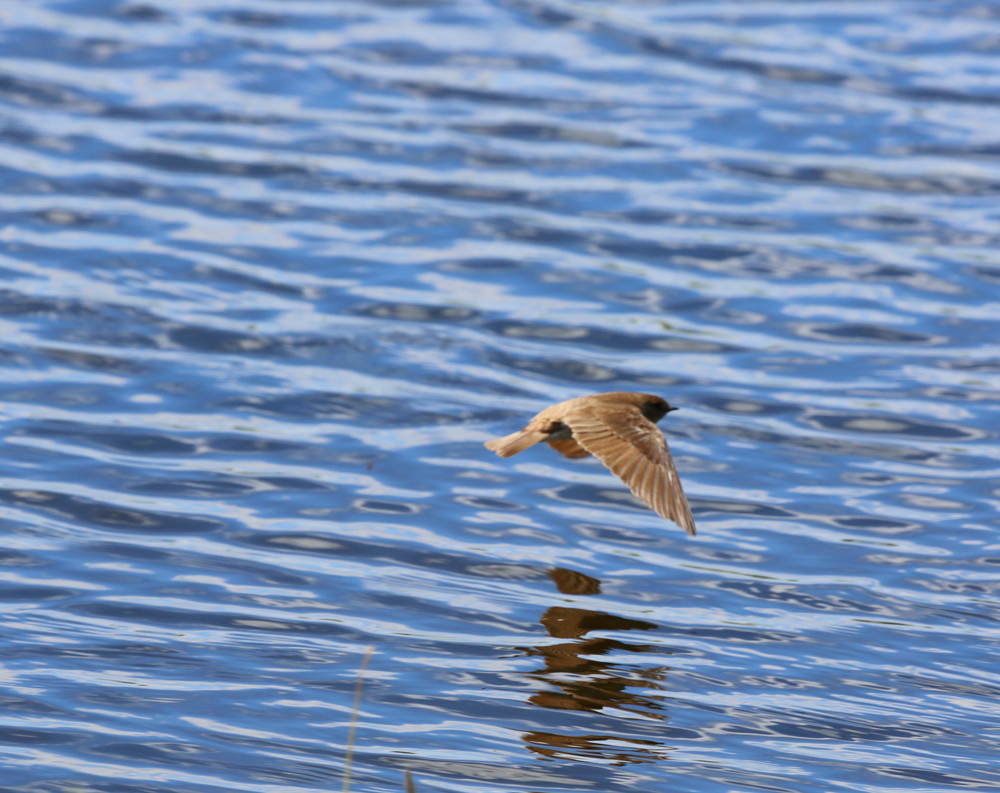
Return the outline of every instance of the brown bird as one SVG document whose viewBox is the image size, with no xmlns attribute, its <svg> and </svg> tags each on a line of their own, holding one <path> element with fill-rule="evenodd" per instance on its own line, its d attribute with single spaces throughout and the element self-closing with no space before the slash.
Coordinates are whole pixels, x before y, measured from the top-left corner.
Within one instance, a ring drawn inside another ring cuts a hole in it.
<svg viewBox="0 0 1000 793">
<path fill-rule="evenodd" d="M 695 523 L 664 437 L 655 424 L 669 412 L 677 409 L 658 396 L 638 393 L 612 392 L 567 400 L 541 411 L 521 431 L 484 443 L 487 448 L 506 458 L 544 440 L 566 457 L 573 458 L 594 455 L 626 484 L 645 504 L 659 515 L 678 524 L 691 535 L 696 535 Z"/>
</svg>

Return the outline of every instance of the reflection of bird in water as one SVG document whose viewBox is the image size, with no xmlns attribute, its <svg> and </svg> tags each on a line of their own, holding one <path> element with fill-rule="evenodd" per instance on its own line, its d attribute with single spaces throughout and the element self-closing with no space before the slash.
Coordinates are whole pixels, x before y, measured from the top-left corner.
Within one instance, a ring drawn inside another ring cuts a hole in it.
<svg viewBox="0 0 1000 793">
<path fill-rule="evenodd" d="M 547 572 L 560 593 L 575 595 L 587 595 L 600 594 L 600 580 L 579 572 L 565 568 L 555 568 Z"/>
<path fill-rule="evenodd" d="M 639 653 L 651 650 L 648 646 L 631 644 L 608 638 L 584 638 L 589 631 L 649 630 L 658 627 L 653 623 L 611 615 L 603 612 L 553 605 L 540 619 L 551 637 L 572 641 L 532 648 L 528 653 L 544 658 L 545 667 L 529 676 L 554 686 L 531 695 L 528 701 L 543 708 L 589 714 L 585 728 L 594 729 L 593 715 L 606 710 L 624 710 L 657 720 L 663 719 L 662 706 L 654 700 L 635 691 L 638 686 L 643 689 L 660 688 L 655 681 L 662 678 L 662 670 L 621 670 L 618 663 L 609 663 L 595 657 L 611 654 Z M 535 731 L 523 736 L 531 750 L 548 757 L 600 757 L 619 765 L 629 762 L 648 762 L 660 757 L 658 741 L 624 737 L 619 730 L 615 735 L 583 734 L 566 734 Z M 594 595 L 600 593 L 600 580 L 563 567 L 548 571 L 560 593 L 571 595 Z"/>
<path fill-rule="evenodd" d="M 676 523 L 692 535 L 696 533 L 694 520 L 664 437 L 655 424 L 674 408 L 661 398 L 654 395 L 622 392 L 613 392 L 572 399 L 547 408 L 535 416 L 523 430 L 484 444 L 502 457 L 512 456 L 537 443 L 545 441 L 566 457 L 581 457 L 593 454 L 614 473 L 649 507 L 659 515 Z"/>
<path fill-rule="evenodd" d="M 581 757 L 596 758 L 607 761 L 613 766 L 623 766 L 628 763 L 655 762 L 663 758 L 664 754 L 659 741 L 620 737 L 615 735 L 596 735 L 592 734 L 573 736 L 542 732 L 530 732 L 522 735 L 530 750 L 545 757 L 556 759 L 570 757 L 577 759 Z"/>
<path fill-rule="evenodd" d="M 540 620 L 552 638 L 582 640 L 537 647 L 532 652 L 545 658 L 545 668 L 532 676 L 547 677 L 560 688 L 559 692 L 540 692 L 529 699 L 533 702 L 548 708 L 599 711 L 608 707 L 628 709 L 628 705 L 638 706 L 647 716 L 652 704 L 647 698 L 628 692 L 636 683 L 630 676 L 617 673 L 614 665 L 594 658 L 614 652 L 621 653 L 650 651 L 650 646 L 630 644 L 609 638 L 584 638 L 589 631 L 651 630 L 657 627 L 655 623 L 615 616 L 603 612 L 563 607 L 550 607 Z"/>
</svg>

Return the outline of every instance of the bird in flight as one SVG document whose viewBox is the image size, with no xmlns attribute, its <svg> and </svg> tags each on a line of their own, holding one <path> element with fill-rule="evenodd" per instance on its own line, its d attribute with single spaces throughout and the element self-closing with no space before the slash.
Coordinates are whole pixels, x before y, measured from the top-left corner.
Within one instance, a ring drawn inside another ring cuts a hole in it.
<svg viewBox="0 0 1000 793">
<path fill-rule="evenodd" d="M 682 527 L 690 535 L 696 535 L 695 523 L 664 436 L 655 424 L 669 412 L 677 409 L 658 396 L 638 393 L 612 392 L 567 400 L 541 411 L 521 430 L 510 435 L 486 442 L 485 446 L 502 457 L 510 457 L 537 443 L 544 441 L 568 458 L 582 457 L 592 454 L 616 475 L 654 512 Z"/>
</svg>

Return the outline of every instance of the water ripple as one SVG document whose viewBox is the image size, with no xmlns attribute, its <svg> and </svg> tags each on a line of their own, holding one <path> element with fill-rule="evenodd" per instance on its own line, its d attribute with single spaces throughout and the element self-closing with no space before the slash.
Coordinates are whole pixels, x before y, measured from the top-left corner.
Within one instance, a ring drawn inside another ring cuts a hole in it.
<svg viewBox="0 0 1000 793">
<path fill-rule="evenodd" d="M 468 0 L 144 2 L 11 0 L 0 6 L 0 411 L 5 454 L 0 474 L 1 764 L 12 792 L 325 791 L 341 785 L 358 668 L 371 645 L 354 750 L 354 790 L 401 790 L 404 768 L 425 788 L 504 791 L 616 790 L 931 791 L 996 788 L 1000 560 L 995 413 L 1000 402 L 997 59 L 1000 13 L 981 1 L 629 3 Z M 660 392 L 682 408 L 663 425 L 700 527 L 694 540 L 650 513 L 593 459 L 564 460 L 541 448 L 503 462 L 480 446 L 551 402 L 612 389 Z"/>
</svg>

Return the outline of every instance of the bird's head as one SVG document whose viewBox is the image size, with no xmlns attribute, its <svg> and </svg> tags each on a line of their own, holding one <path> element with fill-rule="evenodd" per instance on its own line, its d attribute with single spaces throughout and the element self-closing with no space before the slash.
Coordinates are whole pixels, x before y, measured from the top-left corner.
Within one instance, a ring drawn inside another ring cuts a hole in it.
<svg viewBox="0 0 1000 793">
<path fill-rule="evenodd" d="M 668 413 L 679 408 L 672 406 L 665 400 L 660 397 L 653 395 L 642 395 L 643 400 L 640 404 L 640 408 L 644 416 L 654 423 L 656 423 Z"/>
</svg>

